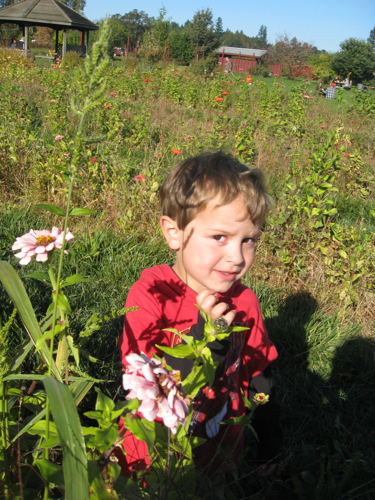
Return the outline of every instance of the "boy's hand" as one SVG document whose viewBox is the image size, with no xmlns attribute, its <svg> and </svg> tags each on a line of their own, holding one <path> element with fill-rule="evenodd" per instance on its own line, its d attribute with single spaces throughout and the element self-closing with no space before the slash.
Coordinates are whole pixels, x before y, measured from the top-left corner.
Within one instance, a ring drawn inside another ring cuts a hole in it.
<svg viewBox="0 0 375 500">
<path fill-rule="evenodd" d="M 196 300 L 198 305 L 210 318 L 213 323 L 215 319 L 222 317 L 228 322 L 229 327 L 234 320 L 236 313 L 235 309 L 224 314 L 229 308 L 228 304 L 222 302 L 218 303 L 218 295 L 214 290 L 210 289 L 206 289 L 198 293 Z"/>
</svg>

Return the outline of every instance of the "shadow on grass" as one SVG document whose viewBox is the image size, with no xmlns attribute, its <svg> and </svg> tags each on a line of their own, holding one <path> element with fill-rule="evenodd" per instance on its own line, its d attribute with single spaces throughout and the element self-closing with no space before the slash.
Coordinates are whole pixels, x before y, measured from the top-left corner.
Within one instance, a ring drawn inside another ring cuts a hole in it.
<svg viewBox="0 0 375 500">
<path fill-rule="evenodd" d="M 267 330 L 279 353 L 274 370 L 282 412 L 282 423 L 285 434 L 285 440 L 281 463 L 274 474 L 266 478 L 259 478 L 256 472 L 254 439 L 251 434 L 247 434 L 248 451 L 240 466 L 241 479 L 238 483 L 237 498 L 262 499 L 309 499 L 313 500 L 374 499 L 375 481 L 372 473 L 375 463 L 374 443 L 375 433 L 373 424 L 375 379 L 375 341 L 358 336 L 361 328 L 357 326 L 344 326 L 335 318 L 325 316 L 319 309 L 317 301 L 307 292 L 295 293 L 281 302 L 275 293 L 265 290 L 256 290 L 261 302 Z"/>
</svg>

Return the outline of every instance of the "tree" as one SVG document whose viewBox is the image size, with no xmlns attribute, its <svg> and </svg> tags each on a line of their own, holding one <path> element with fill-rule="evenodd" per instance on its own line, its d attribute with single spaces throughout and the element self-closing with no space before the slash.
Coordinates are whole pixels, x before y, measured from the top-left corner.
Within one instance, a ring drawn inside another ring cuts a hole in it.
<svg viewBox="0 0 375 500">
<path fill-rule="evenodd" d="M 178 31 L 174 30 L 176 31 L 171 32 L 169 37 L 170 55 L 171 58 L 176 59 L 180 62 L 186 64 L 190 63 L 194 58 L 195 50 L 192 46 L 190 36 L 187 31 Z"/>
<path fill-rule="evenodd" d="M 250 37 L 244 34 L 242 30 L 238 32 L 238 30 L 234 33 L 227 29 L 223 36 L 222 40 L 222 44 L 225 46 L 235 47 L 242 48 L 250 48 L 257 49 L 262 47 L 257 37 Z"/>
<path fill-rule="evenodd" d="M 59 0 L 63 3 L 74 10 L 78 12 L 82 13 L 86 5 L 86 0 Z"/>
<path fill-rule="evenodd" d="M 211 10 L 207 8 L 206 10 L 198 10 L 194 15 L 193 19 L 188 28 L 190 33 L 191 40 L 193 47 L 198 46 L 201 50 L 205 50 L 206 54 L 211 50 L 218 46 L 218 42 L 214 32 L 213 15 Z"/>
<path fill-rule="evenodd" d="M 128 36 L 130 37 L 130 46 L 132 49 L 135 48 L 137 41 L 139 44 L 142 40 L 145 32 L 151 29 L 152 23 L 155 22 L 154 18 L 150 17 L 143 11 L 139 11 L 135 9 L 118 18 L 124 25 Z"/>
<path fill-rule="evenodd" d="M 308 59 L 308 65 L 311 66 L 314 79 L 322 82 L 327 85 L 332 80 L 335 75 L 332 66 L 333 54 L 328 53 L 324 51 L 320 51 L 322 52 L 314 54 Z"/>
<path fill-rule="evenodd" d="M 312 45 L 298 40 L 295 38 L 289 39 L 289 36 L 285 34 L 284 36 L 280 35 L 276 40 L 275 44 L 269 47 L 267 57 L 267 65 L 280 64 L 288 71 L 289 76 L 293 76 L 293 73 L 306 66 L 309 57 L 313 51 Z"/>
<path fill-rule="evenodd" d="M 371 42 L 366 42 L 362 40 L 354 38 L 349 38 L 340 44 L 341 50 L 335 56 L 332 62 L 332 69 L 342 78 L 347 78 L 350 74 L 350 79 L 352 79 L 354 83 L 365 83 L 374 79 L 375 65 L 375 54 Z"/>
<path fill-rule="evenodd" d="M 219 18 L 216 20 L 215 29 L 215 37 L 217 38 L 218 42 L 218 44 L 221 44 L 222 38 L 224 33 L 223 26 L 222 18 L 221 17 L 217 17 Z"/>
<path fill-rule="evenodd" d="M 267 27 L 263 25 L 261 25 L 257 37 L 261 45 L 261 48 L 266 49 L 267 47 Z"/>
<path fill-rule="evenodd" d="M 166 10 L 163 6 L 159 12 L 159 16 L 153 24 L 149 31 L 145 31 L 142 44 L 140 48 L 140 54 L 155 62 L 163 58 L 165 49 L 165 42 L 168 40 L 170 21 L 166 19 Z"/>
<path fill-rule="evenodd" d="M 370 32 L 369 36 L 367 40 L 367 41 L 371 43 L 375 49 L 375 26 Z"/>
</svg>

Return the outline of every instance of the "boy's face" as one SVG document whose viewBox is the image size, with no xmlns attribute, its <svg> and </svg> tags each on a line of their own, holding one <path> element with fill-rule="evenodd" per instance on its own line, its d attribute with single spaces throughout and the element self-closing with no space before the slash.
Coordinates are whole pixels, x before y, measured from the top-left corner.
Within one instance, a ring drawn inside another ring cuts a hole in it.
<svg viewBox="0 0 375 500">
<path fill-rule="evenodd" d="M 241 195 L 228 205 L 216 207 L 219 199 L 214 199 L 207 205 L 206 209 L 197 215 L 187 226 L 184 231 L 176 229 L 172 245 L 167 237 L 168 244 L 176 250 L 176 262 L 173 268 L 177 275 L 191 288 L 198 293 L 205 289 L 211 289 L 216 292 L 223 293 L 227 292 L 235 281 L 243 277 L 252 265 L 254 259 L 255 243 L 260 233 L 260 227 L 253 224 L 249 216 L 243 197 Z"/>
</svg>

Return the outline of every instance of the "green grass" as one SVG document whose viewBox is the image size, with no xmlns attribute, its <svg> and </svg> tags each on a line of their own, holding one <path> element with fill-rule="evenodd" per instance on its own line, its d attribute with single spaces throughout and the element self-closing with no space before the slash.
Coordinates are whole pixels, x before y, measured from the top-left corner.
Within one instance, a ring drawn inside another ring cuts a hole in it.
<svg viewBox="0 0 375 500">
<path fill-rule="evenodd" d="M 359 337 L 361 326 L 342 324 L 338 318 L 326 315 L 320 310 L 318 301 L 307 292 L 291 293 L 286 298 L 283 290 L 256 285 L 254 289 L 260 301 L 267 329 L 279 352 L 274 371 L 282 412 L 282 420 L 285 436 L 281 465 L 271 478 L 261 478 L 256 475 L 254 458 L 255 442 L 251 433 L 246 433 L 246 451 L 239 468 L 240 480 L 230 486 L 237 498 L 288 500 L 293 499 L 338 500 L 359 498 L 365 500 L 374 498 L 375 485 L 371 483 L 375 463 L 373 415 L 375 411 L 373 396 L 375 388 L 375 341 Z M 73 334 L 77 335 L 92 314 L 121 309 L 124 305 L 128 291 L 144 268 L 173 261 L 165 242 L 158 236 L 150 240 L 136 233 L 129 237 L 108 230 L 85 233 L 76 238 L 64 268 L 64 275 L 79 273 L 90 278 L 89 282 L 65 289 L 74 313 L 70 323 Z M 112 380 L 101 388 L 110 395 L 122 393 L 120 384 L 122 371 L 117 341 L 122 331 L 122 316 L 104 323 L 101 329 L 93 334 L 87 346 L 88 352 L 100 360 L 95 364 L 83 359 L 82 368 L 94 377 Z M 14 209 L 0 212 L 0 258 L 11 262 L 22 276 L 40 268 L 35 262 L 25 268 L 19 267 L 10 249 L 15 237 L 34 227 L 49 223 L 33 210 Z M 40 316 L 44 314 L 50 301 L 50 288 L 35 280 L 24 278 L 25 286 Z M 1 315 L 8 315 L 13 308 L 0 288 Z M 26 335 L 18 323 L 12 330 L 13 339 L 12 348 Z M 95 398 L 94 393 L 86 398 L 80 408 L 81 414 L 91 408 Z M 35 364 L 30 358 L 23 370 L 31 370 Z M 251 277 L 247 282 L 251 287 Z"/>
</svg>

